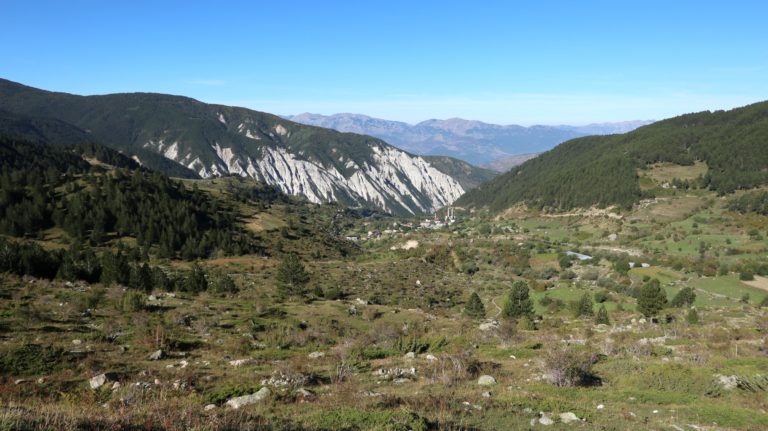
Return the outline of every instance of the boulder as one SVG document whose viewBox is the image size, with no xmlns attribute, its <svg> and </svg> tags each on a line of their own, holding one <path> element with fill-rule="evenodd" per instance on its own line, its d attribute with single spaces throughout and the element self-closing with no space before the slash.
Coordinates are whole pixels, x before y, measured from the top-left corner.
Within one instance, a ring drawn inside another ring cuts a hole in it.
<svg viewBox="0 0 768 431">
<path fill-rule="evenodd" d="M 487 331 L 494 330 L 499 328 L 499 323 L 496 321 L 489 321 L 491 322 L 487 322 L 481 323 L 478 327 L 478 329 L 482 331 Z"/>
<path fill-rule="evenodd" d="M 325 356 L 325 353 L 320 351 L 316 351 L 308 354 L 308 358 L 313 359 L 317 359 L 321 358 Z"/>
<path fill-rule="evenodd" d="M 717 379 L 717 383 L 725 390 L 732 390 L 737 388 L 739 384 L 739 380 L 738 376 L 734 375 L 727 376 L 716 374 Z"/>
<path fill-rule="evenodd" d="M 567 424 L 573 422 L 580 421 L 580 417 L 579 419 L 574 413 L 570 412 L 564 412 L 566 413 L 562 413 L 559 415 L 561 423 Z"/>
<path fill-rule="evenodd" d="M 539 424 L 547 426 L 555 424 L 553 420 L 548 414 L 544 413 L 540 413 L 540 416 L 538 420 Z"/>
<path fill-rule="evenodd" d="M 92 389 L 97 389 L 109 382 L 117 382 L 118 378 L 117 374 L 112 372 L 106 372 L 108 373 L 103 373 L 93 377 L 89 380 L 89 384 Z"/>
<path fill-rule="evenodd" d="M 489 375 L 483 375 L 479 377 L 477 384 L 483 386 L 487 386 L 496 384 L 496 379 L 493 377 Z"/>
<path fill-rule="evenodd" d="M 151 360 L 160 360 L 165 358 L 166 357 L 165 352 L 162 351 L 164 350 L 157 350 L 149 355 L 148 359 Z"/>
<path fill-rule="evenodd" d="M 253 394 L 232 398 L 225 403 L 228 406 L 234 409 L 238 409 L 242 407 L 260 402 L 267 398 L 271 393 L 270 389 L 266 387 L 260 388 L 260 390 Z"/>
<path fill-rule="evenodd" d="M 248 365 L 252 364 L 256 362 L 254 359 L 250 358 L 243 358 L 245 359 L 241 359 L 233 360 L 229 361 L 229 364 L 234 367 L 239 367 Z"/>
<path fill-rule="evenodd" d="M 301 403 L 306 402 L 312 402 L 317 400 L 317 396 L 312 392 L 304 388 L 301 388 L 295 391 L 296 400 Z"/>
<path fill-rule="evenodd" d="M 406 353 L 404 357 L 406 359 L 414 359 L 416 356 L 415 352 L 411 352 L 413 351 Z"/>
</svg>

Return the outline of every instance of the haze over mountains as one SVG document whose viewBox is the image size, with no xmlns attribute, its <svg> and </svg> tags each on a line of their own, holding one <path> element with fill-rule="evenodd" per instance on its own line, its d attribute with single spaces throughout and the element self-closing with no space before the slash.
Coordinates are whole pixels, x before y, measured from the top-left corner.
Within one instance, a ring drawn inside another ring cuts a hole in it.
<svg viewBox="0 0 768 431">
<path fill-rule="evenodd" d="M 427 120 L 414 125 L 403 122 L 373 118 L 365 115 L 344 113 L 327 116 L 316 114 L 305 113 L 286 117 L 293 121 L 305 124 L 334 129 L 338 131 L 365 134 L 378 137 L 397 147 L 416 154 L 452 156 L 479 166 L 489 167 L 498 171 L 504 171 L 515 165 L 520 163 L 520 155 L 533 155 L 550 149 L 560 143 L 579 136 L 625 133 L 652 121 L 629 121 L 614 123 L 602 123 L 583 126 L 569 126 L 565 125 L 549 126 L 538 125 L 527 127 L 516 125 L 499 125 L 457 118 L 442 120 Z"/>
<path fill-rule="evenodd" d="M 65 130 L 67 139 L 80 134 L 83 140 L 98 142 L 121 152 L 148 167 L 171 175 L 204 178 L 230 174 L 254 178 L 280 187 L 285 193 L 302 196 L 315 203 L 333 201 L 353 207 L 366 206 L 401 215 L 425 214 L 451 203 L 468 189 L 493 175 L 460 161 L 434 160 L 435 164 L 394 147 L 377 138 L 299 124 L 270 114 L 242 108 L 208 104 L 186 97 L 148 93 L 113 94 L 98 96 L 81 96 L 46 91 L 0 79 L 0 108 L 11 115 L 26 117 L 24 121 L 14 118 L 7 122 L 17 132 L 25 121 L 33 122 L 40 118 L 58 120 L 62 133 L 50 133 L 45 142 L 56 143 Z"/>
</svg>

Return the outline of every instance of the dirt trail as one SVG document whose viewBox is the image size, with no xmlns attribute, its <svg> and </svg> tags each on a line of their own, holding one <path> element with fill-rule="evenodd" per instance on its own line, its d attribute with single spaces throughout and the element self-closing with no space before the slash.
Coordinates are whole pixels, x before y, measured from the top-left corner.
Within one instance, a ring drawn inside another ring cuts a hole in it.
<svg viewBox="0 0 768 431">
<path fill-rule="evenodd" d="M 502 308 L 497 305 L 495 301 L 496 298 L 492 298 L 491 303 L 497 308 L 497 312 L 493 317 L 493 318 L 497 318 L 501 314 L 502 310 Z"/>
<path fill-rule="evenodd" d="M 752 281 L 741 281 L 746 285 L 768 292 L 768 278 L 761 276 L 756 275 Z"/>
</svg>

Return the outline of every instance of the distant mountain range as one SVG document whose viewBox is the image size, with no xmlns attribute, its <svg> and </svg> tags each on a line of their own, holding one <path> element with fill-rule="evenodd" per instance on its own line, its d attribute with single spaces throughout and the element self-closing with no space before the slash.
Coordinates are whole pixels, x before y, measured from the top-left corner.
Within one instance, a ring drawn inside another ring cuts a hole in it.
<svg viewBox="0 0 768 431">
<path fill-rule="evenodd" d="M 458 160 L 415 156 L 392 146 L 378 138 L 299 124 L 271 114 L 241 108 L 203 103 L 186 97 L 149 93 L 136 93 L 83 96 L 47 91 L 0 79 L 0 110 L 6 111 L 0 117 L 0 131 L 52 144 L 77 141 L 97 142 L 122 153 L 148 168 L 176 176 L 204 178 L 231 174 L 253 178 L 278 186 L 286 193 L 305 197 L 315 203 L 334 201 L 352 207 L 370 207 L 401 215 L 417 215 L 430 213 L 454 201 L 469 188 L 495 175 Z"/>
<path fill-rule="evenodd" d="M 561 144 L 466 193 L 455 203 L 459 206 L 485 208 L 498 212 L 520 203 L 539 208 L 562 210 L 583 207 L 616 205 L 629 208 L 641 199 L 654 196 L 653 189 L 641 189 L 639 172 L 656 163 L 670 163 L 687 167 L 701 162 L 708 168 L 701 177 L 691 180 L 690 186 L 710 189 L 723 196 L 734 191 L 768 185 L 768 101 L 730 110 L 689 114 L 653 123 L 624 134 L 580 137 Z M 679 180 L 681 188 L 690 185 Z"/>
<path fill-rule="evenodd" d="M 427 120 L 414 125 L 403 122 L 385 120 L 358 114 L 336 114 L 328 116 L 305 113 L 284 117 L 295 122 L 338 130 L 344 132 L 365 134 L 377 137 L 397 147 L 413 153 L 425 155 L 439 155 L 455 157 L 473 164 L 501 171 L 507 170 L 517 162 L 520 155 L 535 154 L 548 150 L 560 143 L 579 136 L 625 133 L 652 121 L 630 121 L 615 123 L 604 123 L 581 126 L 538 126 L 498 125 L 456 118 L 444 120 Z"/>
</svg>

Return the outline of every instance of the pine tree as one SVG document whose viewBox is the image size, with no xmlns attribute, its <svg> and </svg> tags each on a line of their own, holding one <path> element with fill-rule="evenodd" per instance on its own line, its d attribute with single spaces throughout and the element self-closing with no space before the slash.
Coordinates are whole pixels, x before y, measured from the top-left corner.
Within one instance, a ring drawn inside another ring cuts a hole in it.
<svg viewBox="0 0 768 431">
<path fill-rule="evenodd" d="M 596 316 L 595 321 L 596 324 L 602 324 L 609 325 L 610 323 L 609 316 L 606 308 L 605 305 L 601 305 Z"/>
<path fill-rule="evenodd" d="M 293 253 L 289 253 L 283 258 L 277 270 L 277 279 L 280 290 L 284 293 L 290 295 L 302 295 L 304 292 L 304 287 L 310 278 L 298 256 Z"/>
<path fill-rule="evenodd" d="M 533 313 L 533 303 L 529 296 L 529 288 L 526 281 L 518 280 L 513 283 L 512 290 L 508 293 L 506 301 L 502 310 L 502 316 L 506 318 L 516 318 L 522 316 L 531 316 Z"/>
<path fill-rule="evenodd" d="M 593 316 L 593 304 L 592 299 L 589 293 L 584 293 L 580 299 L 576 303 L 574 309 L 574 313 L 575 317 L 589 316 Z"/>
<path fill-rule="evenodd" d="M 695 293 L 691 287 L 684 287 L 674 296 L 670 303 L 671 307 L 679 307 L 688 306 L 692 305 L 695 301 L 696 297 Z"/>
<path fill-rule="evenodd" d="M 469 299 L 469 300 L 465 307 L 464 312 L 467 316 L 473 319 L 483 319 L 486 315 L 486 311 L 484 306 L 479 296 L 476 292 L 473 292 Z"/>
<path fill-rule="evenodd" d="M 196 263 L 192 264 L 192 269 L 188 275 L 185 281 L 185 290 L 192 293 L 199 293 L 207 290 L 208 286 L 208 280 L 207 282 L 205 271 Z"/>
<path fill-rule="evenodd" d="M 653 279 L 641 287 L 637 301 L 638 310 L 646 317 L 650 317 L 654 316 L 667 305 L 667 299 L 665 291 L 662 288 L 658 279 Z"/>
<path fill-rule="evenodd" d="M 686 316 L 686 321 L 690 324 L 698 324 L 699 322 L 699 316 L 695 308 L 690 308 Z"/>
</svg>

